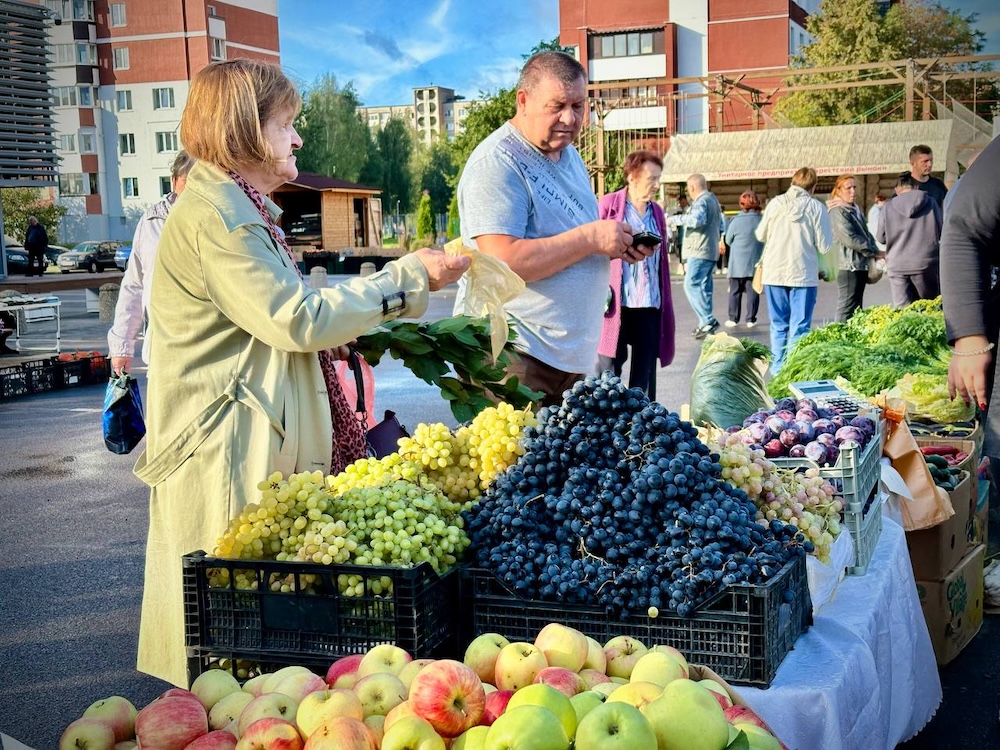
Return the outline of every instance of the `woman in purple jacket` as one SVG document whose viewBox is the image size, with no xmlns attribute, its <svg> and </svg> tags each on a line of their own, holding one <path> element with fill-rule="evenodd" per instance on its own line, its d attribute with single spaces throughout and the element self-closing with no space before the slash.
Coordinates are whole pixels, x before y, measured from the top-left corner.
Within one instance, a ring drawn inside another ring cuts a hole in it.
<svg viewBox="0 0 1000 750">
<path fill-rule="evenodd" d="M 656 359 L 665 367 L 672 362 L 674 354 L 675 319 L 672 304 L 668 256 L 662 252 L 663 244 L 657 244 L 653 254 L 641 262 L 625 265 L 619 260 L 611 261 L 608 302 L 598 349 L 598 371 L 611 370 L 619 376 L 631 350 L 629 386 L 641 388 L 652 401 L 656 398 Z M 599 200 L 599 218 L 628 222 L 634 233 L 653 233 L 664 241 L 668 240 L 663 210 L 654 200 L 660 184 L 663 160 L 652 151 L 639 150 L 627 155 L 624 166 L 626 187 Z"/>
</svg>

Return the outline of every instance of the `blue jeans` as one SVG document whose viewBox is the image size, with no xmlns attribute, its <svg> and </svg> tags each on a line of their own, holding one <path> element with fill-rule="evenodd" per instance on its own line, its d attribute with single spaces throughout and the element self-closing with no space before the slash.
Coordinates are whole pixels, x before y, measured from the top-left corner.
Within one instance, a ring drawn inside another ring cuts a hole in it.
<svg viewBox="0 0 1000 750">
<path fill-rule="evenodd" d="M 783 364 L 788 350 L 792 348 L 796 341 L 810 331 L 812 318 L 817 296 L 817 287 L 792 287 L 765 285 L 765 291 L 769 310 L 771 347 L 773 355 L 771 372 L 776 375 Z"/>
<path fill-rule="evenodd" d="M 697 317 L 699 327 L 718 323 L 713 314 L 713 273 L 717 262 L 705 259 L 693 258 L 685 260 L 686 272 L 684 283 L 684 290 L 689 303 Z"/>
</svg>

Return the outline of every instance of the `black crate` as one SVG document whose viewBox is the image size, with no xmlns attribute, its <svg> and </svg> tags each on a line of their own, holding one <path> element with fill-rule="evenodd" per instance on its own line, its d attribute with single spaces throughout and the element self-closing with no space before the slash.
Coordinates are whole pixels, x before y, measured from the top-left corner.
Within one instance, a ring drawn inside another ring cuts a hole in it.
<svg viewBox="0 0 1000 750">
<path fill-rule="evenodd" d="M 515 595 L 489 571 L 469 568 L 461 576 L 461 599 L 472 612 L 463 623 L 461 641 L 466 642 L 483 633 L 496 632 L 513 641 L 533 642 L 538 632 L 548 623 L 557 622 L 573 627 L 603 644 L 615 636 L 624 635 L 634 637 L 646 645 L 662 644 L 678 648 L 690 662 L 709 667 L 729 682 L 768 687 L 778 667 L 797 639 L 812 623 L 812 606 L 807 583 L 805 557 L 796 557 L 767 582 L 758 586 L 736 585 L 727 587 L 713 597 L 688 619 L 662 612 L 654 619 L 645 614 L 624 616 L 600 607 L 523 599 Z M 792 591 L 793 601 L 787 604 L 782 598 L 786 590 Z"/>
<path fill-rule="evenodd" d="M 28 374 L 20 364 L 15 366 L 0 367 L 0 399 L 7 399 L 23 395 L 29 394 L 28 378 Z"/>
<path fill-rule="evenodd" d="M 67 361 L 57 360 L 56 367 L 56 387 L 61 388 L 67 388 L 87 384 L 89 381 L 89 375 L 90 365 L 88 361 L 80 360 L 69 360 Z"/>
<path fill-rule="evenodd" d="M 50 391 L 56 388 L 57 378 L 57 367 L 52 358 L 48 359 L 25 362 L 22 365 L 27 375 L 29 393 L 38 393 Z"/>
<path fill-rule="evenodd" d="M 84 365 L 81 375 L 83 384 L 103 384 L 108 380 L 110 373 L 110 364 L 108 358 L 100 354 L 96 354 L 83 357 L 80 357 L 78 361 Z"/>
<path fill-rule="evenodd" d="M 443 648 L 453 646 L 457 628 L 452 609 L 458 589 L 458 574 L 455 568 L 439 576 L 427 562 L 413 568 L 404 568 L 210 558 L 200 552 L 183 557 L 185 633 L 189 655 L 202 656 L 211 653 L 240 654 L 242 658 L 279 663 L 303 663 L 310 659 L 328 663 L 345 655 L 362 654 L 381 643 L 394 643 L 416 657 L 440 656 Z M 340 575 L 358 575 L 364 583 L 364 592 L 354 596 L 341 595 L 336 581 Z M 258 584 L 255 590 L 236 589 L 236 571 Z M 392 580 L 392 596 L 376 593 L 383 577 Z M 286 581 L 288 590 L 271 592 L 269 584 L 276 580 Z"/>
</svg>

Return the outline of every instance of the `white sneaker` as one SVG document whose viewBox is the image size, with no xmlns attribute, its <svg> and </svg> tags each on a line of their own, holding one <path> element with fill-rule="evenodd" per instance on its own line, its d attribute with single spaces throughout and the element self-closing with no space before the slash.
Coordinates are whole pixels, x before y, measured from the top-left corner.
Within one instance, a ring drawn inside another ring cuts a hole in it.
<svg viewBox="0 0 1000 750">
<path fill-rule="evenodd" d="M 746 324 L 747 328 L 752 328 L 756 327 L 758 321 L 754 320 L 748 320 Z"/>
<path fill-rule="evenodd" d="M 724 324 L 726 328 L 733 328 L 737 327 L 738 323 L 732 320 L 726 320 Z"/>
</svg>

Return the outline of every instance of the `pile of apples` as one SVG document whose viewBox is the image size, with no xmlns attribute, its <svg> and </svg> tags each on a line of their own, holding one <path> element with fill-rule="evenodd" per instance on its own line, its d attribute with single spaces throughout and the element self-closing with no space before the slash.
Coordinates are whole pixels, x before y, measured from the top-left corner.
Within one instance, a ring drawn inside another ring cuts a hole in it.
<svg viewBox="0 0 1000 750">
<path fill-rule="evenodd" d="M 603 645 L 574 629 L 554 622 L 541 629 L 534 643 L 512 642 L 493 632 L 471 641 L 462 660 L 414 659 L 404 650 L 388 643 L 333 662 L 324 678 L 301 666 L 291 666 L 249 679 L 242 687 L 229 672 L 214 668 L 196 677 L 190 691 L 173 687 L 140 711 L 119 695 L 95 703 L 65 729 L 58 750 L 404 750 L 621 750 L 785 750 L 760 718 L 747 707 L 735 705 L 725 686 L 710 679 L 700 679 L 678 650 L 663 645 L 648 647 L 630 636 L 616 636 Z"/>
</svg>

